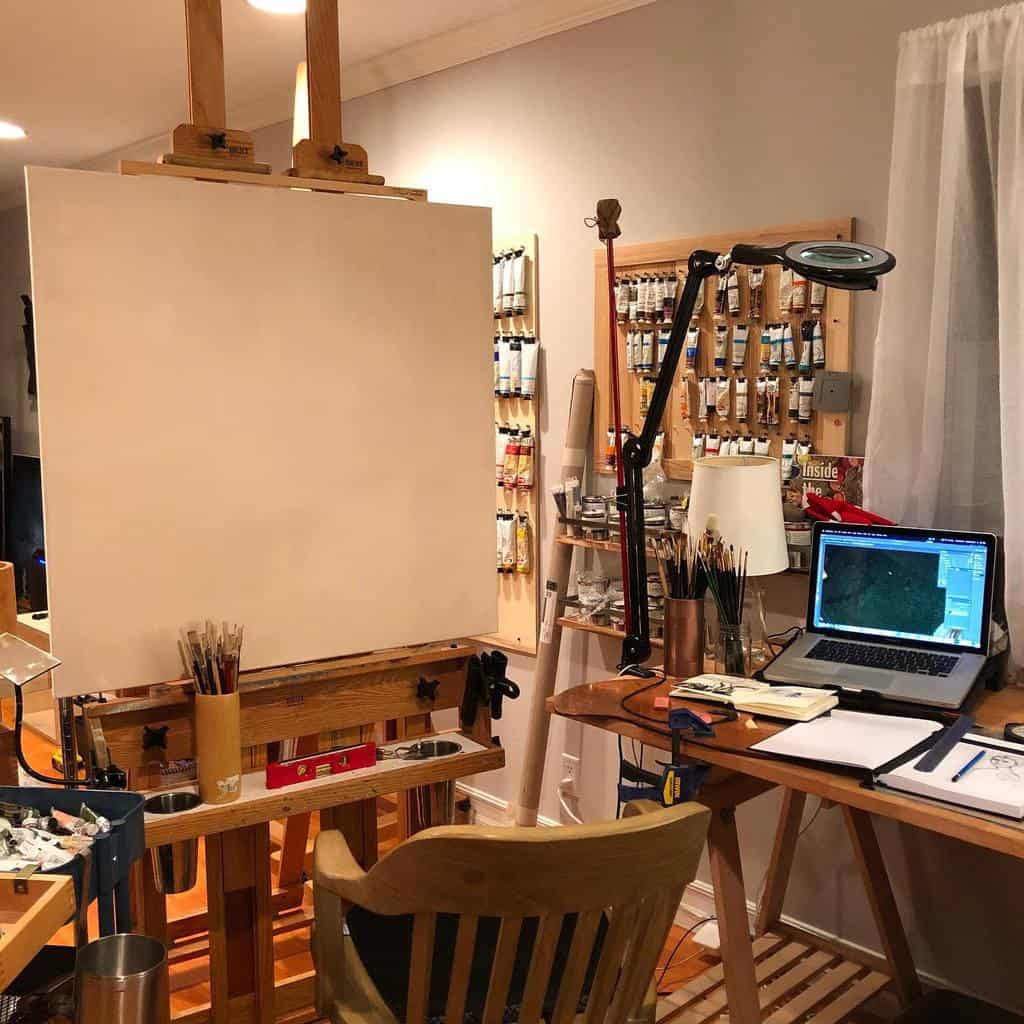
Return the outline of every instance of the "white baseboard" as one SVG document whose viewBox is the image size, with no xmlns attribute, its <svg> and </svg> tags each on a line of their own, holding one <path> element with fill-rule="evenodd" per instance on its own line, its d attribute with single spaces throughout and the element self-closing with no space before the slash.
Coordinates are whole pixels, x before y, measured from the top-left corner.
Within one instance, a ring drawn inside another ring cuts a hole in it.
<svg viewBox="0 0 1024 1024">
<path fill-rule="evenodd" d="M 459 782 L 456 787 L 457 799 L 469 799 L 475 814 L 476 821 L 481 824 L 505 826 L 513 824 L 509 802 L 478 788 Z M 559 827 L 561 822 L 538 814 L 537 825 L 543 827 Z"/>
</svg>

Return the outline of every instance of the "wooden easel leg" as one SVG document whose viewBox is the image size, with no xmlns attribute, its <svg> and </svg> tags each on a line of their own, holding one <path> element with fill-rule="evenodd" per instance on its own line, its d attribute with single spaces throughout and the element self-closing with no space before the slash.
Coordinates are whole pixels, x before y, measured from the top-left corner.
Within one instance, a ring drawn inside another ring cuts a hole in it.
<svg viewBox="0 0 1024 1024">
<path fill-rule="evenodd" d="M 755 925 L 755 936 L 765 935 L 778 921 L 781 915 L 793 863 L 806 801 L 806 793 L 786 789 L 767 876 L 764 893 L 761 900 Z"/>
<path fill-rule="evenodd" d="M 761 1016 L 740 855 L 734 807 L 713 811 L 708 840 L 709 852 L 728 1002 L 730 1024 L 760 1024 Z"/>
<path fill-rule="evenodd" d="M 922 995 L 920 983 L 870 815 L 865 811 L 843 806 L 843 815 L 886 956 L 892 970 L 894 984 L 902 1005 L 907 1006 Z"/>
<path fill-rule="evenodd" d="M 223 130 L 227 123 L 221 0 L 185 0 L 188 97 L 191 124 Z"/>
<path fill-rule="evenodd" d="M 212 1024 L 226 1024 L 244 1018 L 259 1024 L 274 1024 L 274 984 L 272 914 L 270 896 L 269 843 L 269 825 L 265 823 L 207 837 L 206 844 L 210 955 L 211 1017 Z"/>
<path fill-rule="evenodd" d="M 337 0 L 308 0 L 306 14 L 306 35 L 309 121 L 310 139 L 331 145 L 342 141 L 340 44 Z"/>
<path fill-rule="evenodd" d="M 311 813 L 290 816 L 286 821 L 282 845 L 278 883 L 280 889 L 298 888 L 298 895 L 296 905 L 302 901 L 301 889 L 311 822 Z M 318 737 L 314 735 L 299 738 L 296 748 L 296 756 L 305 756 L 316 753 L 318 746 Z"/>
<path fill-rule="evenodd" d="M 321 810 L 321 830 L 336 829 L 342 832 L 355 859 L 365 869 L 369 869 L 376 862 L 378 844 L 376 799 L 370 799 Z"/>
</svg>

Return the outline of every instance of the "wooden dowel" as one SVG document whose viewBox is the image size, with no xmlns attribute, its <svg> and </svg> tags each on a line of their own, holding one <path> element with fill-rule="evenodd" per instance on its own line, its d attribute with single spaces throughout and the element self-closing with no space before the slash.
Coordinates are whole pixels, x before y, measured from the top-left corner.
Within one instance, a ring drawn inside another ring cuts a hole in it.
<svg viewBox="0 0 1024 1024">
<path fill-rule="evenodd" d="M 342 141 L 340 43 L 337 0 L 308 0 L 306 15 L 306 38 L 309 122 L 310 140 L 333 147 Z"/>
<path fill-rule="evenodd" d="M 190 121 L 195 126 L 223 129 L 227 122 L 224 65 L 223 32 L 220 0 L 185 0 L 188 99 Z"/>
</svg>

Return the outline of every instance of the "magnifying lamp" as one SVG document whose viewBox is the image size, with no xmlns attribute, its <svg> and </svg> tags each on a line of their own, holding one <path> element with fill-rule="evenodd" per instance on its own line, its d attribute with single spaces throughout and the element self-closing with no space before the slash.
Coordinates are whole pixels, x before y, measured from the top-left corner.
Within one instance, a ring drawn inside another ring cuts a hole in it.
<svg viewBox="0 0 1024 1024">
<path fill-rule="evenodd" d="M 815 241 L 795 241 L 772 247 L 739 244 L 726 253 L 696 250 L 688 260 L 688 273 L 644 423 L 639 435 L 630 435 L 622 447 L 623 484 L 617 488 L 617 505 L 624 518 L 623 544 L 627 594 L 627 621 L 620 668 L 640 674 L 651 674 L 639 668 L 651 655 L 649 612 L 646 587 L 647 569 L 643 495 L 643 472 L 651 460 L 655 441 L 662 422 L 696 302 L 707 278 L 727 274 L 733 265 L 762 266 L 777 265 L 791 269 L 809 280 L 844 290 L 876 290 L 879 277 L 893 270 L 896 260 L 890 252 L 864 243 L 836 239 Z M 608 242 L 619 235 L 618 218 L 619 208 L 616 200 L 603 200 L 598 206 L 597 226 L 602 240 Z"/>
</svg>

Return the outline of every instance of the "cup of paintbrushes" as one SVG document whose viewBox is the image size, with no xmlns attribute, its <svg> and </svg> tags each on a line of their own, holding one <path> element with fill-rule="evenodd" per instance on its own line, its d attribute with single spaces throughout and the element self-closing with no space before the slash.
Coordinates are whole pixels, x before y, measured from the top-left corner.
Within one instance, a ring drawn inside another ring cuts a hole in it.
<svg viewBox="0 0 1024 1024">
<path fill-rule="evenodd" d="M 196 693 L 195 698 L 195 731 L 198 784 L 201 799 L 207 804 L 224 804 L 239 799 L 241 787 L 240 694 L 236 691 L 229 693 L 206 694 Z"/>
<path fill-rule="evenodd" d="M 684 679 L 702 674 L 704 670 L 704 645 L 705 623 L 703 598 L 669 598 L 665 598 L 664 668 L 667 675 Z"/>
</svg>

